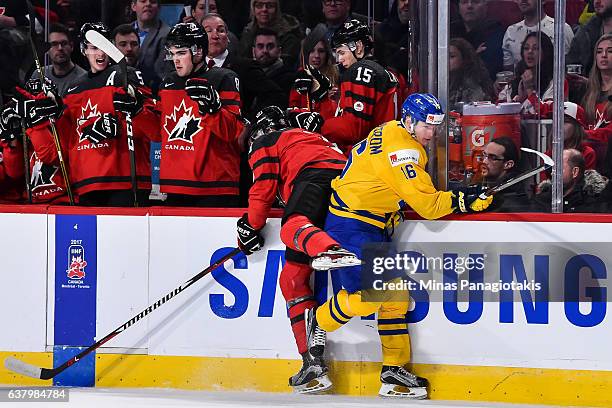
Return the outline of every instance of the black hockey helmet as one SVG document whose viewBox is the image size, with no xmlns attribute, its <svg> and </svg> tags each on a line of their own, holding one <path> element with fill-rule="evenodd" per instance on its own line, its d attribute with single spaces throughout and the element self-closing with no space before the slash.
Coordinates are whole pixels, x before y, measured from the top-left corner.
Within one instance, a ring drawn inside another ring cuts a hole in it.
<svg viewBox="0 0 612 408">
<path fill-rule="evenodd" d="M 83 24 L 80 30 L 80 36 L 79 34 L 81 54 L 84 54 L 85 52 L 87 42 L 85 35 L 88 31 L 93 30 L 101 34 L 106 38 L 110 40 L 111 32 L 108 27 L 104 23 L 100 22 L 90 23 L 89 22 Z"/>
<path fill-rule="evenodd" d="M 263 135 L 272 131 L 290 127 L 290 124 L 286 114 L 282 109 L 277 106 L 270 106 L 264 108 L 256 114 L 254 121 L 250 126 L 249 140 L 251 143 Z"/>
<path fill-rule="evenodd" d="M 183 48 L 182 47 L 192 48 L 191 49 L 194 55 L 197 48 L 202 48 L 202 55 L 205 56 L 208 52 L 208 37 L 205 31 L 200 25 L 193 23 L 177 23 L 171 30 L 167 36 L 165 42 L 165 48 L 168 49 L 172 46 Z"/>
<path fill-rule="evenodd" d="M 366 55 L 371 52 L 373 45 L 371 32 L 368 25 L 356 19 L 352 19 L 345 22 L 334 34 L 331 41 L 331 45 L 333 50 L 343 45 L 347 45 L 353 53 L 356 49 L 356 41 L 362 41 Z"/>
</svg>

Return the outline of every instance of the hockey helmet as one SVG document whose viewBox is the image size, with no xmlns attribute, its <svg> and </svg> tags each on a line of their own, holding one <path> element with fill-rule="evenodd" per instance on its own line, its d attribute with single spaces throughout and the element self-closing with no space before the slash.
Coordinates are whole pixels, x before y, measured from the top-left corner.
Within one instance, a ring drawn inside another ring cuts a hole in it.
<svg viewBox="0 0 612 408">
<path fill-rule="evenodd" d="M 290 124 L 286 114 L 282 109 L 277 106 L 270 106 L 264 108 L 256 114 L 254 122 L 251 126 L 250 130 L 249 139 L 251 143 L 263 135 L 272 131 L 290 127 Z"/>
<path fill-rule="evenodd" d="M 445 114 L 441 107 L 440 103 L 436 97 L 428 93 L 421 94 L 419 93 L 415 93 L 408 96 L 402 106 L 402 110 L 401 115 L 403 124 L 406 125 L 406 118 L 410 117 L 411 121 L 411 128 L 410 130 L 413 134 L 413 129 L 418 121 L 433 125 L 439 125 L 443 122 Z"/>
<path fill-rule="evenodd" d="M 361 41 L 364 47 L 364 51 L 366 55 L 371 52 L 373 44 L 372 37 L 369 27 L 364 23 L 356 19 L 352 19 L 345 22 L 334 34 L 331 41 L 331 45 L 333 50 L 343 45 L 347 45 L 352 52 L 355 52 L 356 48 L 356 42 Z"/>
<path fill-rule="evenodd" d="M 190 48 L 194 55 L 197 49 L 198 48 L 202 48 L 202 55 L 206 55 L 208 52 L 208 35 L 201 26 L 194 23 L 177 23 L 171 30 L 167 36 L 165 42 L 165 47 L 167 51 L 172 46 L 180 48 Z"/>
<path fill-rule="evenodd" d="M 91 30 L 95 31 L 103 35 L 105 38 L 110 39 L 111 33 L 109 29 L 104 23 L 100 22 L 94 23 L 84 23 L 81 28 L 79 37 L 80 39 L 80 49 L 82 54 L 85 54 L 86 46 L 88 42 L 85 36 L 86 33 Z"/>
</svg>

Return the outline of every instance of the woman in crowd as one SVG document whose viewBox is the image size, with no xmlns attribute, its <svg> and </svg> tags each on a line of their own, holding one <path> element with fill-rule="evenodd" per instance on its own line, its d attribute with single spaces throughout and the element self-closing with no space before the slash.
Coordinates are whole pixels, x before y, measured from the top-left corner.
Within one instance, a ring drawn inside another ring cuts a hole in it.
<svg viewBox="0 0 612 408">
<path fill-rule="evenodd" d="M 297 92 L 295 88 L 291 88 L 288 107 L 295 108 L 306 109 L 318 112 L 325 119 L 334 117 L 338 102 L 338 91 L 339 75 L 338 68 L 333 59 L 330 46 L 325 39 L 325 35 L 327 30 L 325 24 L 318 24 L 303 41 L 300 65 L 302 71 L 304 62 L 305 63 L 317 69 L 330 80 L 332 88 L 324 98 L 320 101 L 308 100 L 306 94 L 301 94 Z"/>
<path fill-rule="evenodd" d="M 551 100 L 553 97 L 553 45 L 549 37 L 545 33 L 532 32 L 527 35 L 521 46 L 521 61 L 517 64 L 516 71 L 516 79 L 513 85 L 513 92 L 514 100 L 523 103 L 531 94 L 535 93 L 542 101 Z M 540 35 L 540 41 L 537 40 Z"/>
<path fill-rule="evenodd" d="M 452 110 L 456 108 L 457 103 L 461 102 L 490 101 L 494 100 L 494 95 L 493 86 L 488 72 L 484 64 L 470 43 L 461 38 L 455 38 L 450 40 L 449 45 L 449 69 L 450 73 L 449 96 L 449 108 Z"/>
<path fill-rule="evenodd" d="M 296 67 L 300 46 L 300 42 L 304 36 L 300 21 L 291 15 L 281 13 L 279 0 L 251 0 L 251 20 L 247 26 L 243 30 L 240 41 L 239 50 L 240 55 L 246 58 L 252 58 L 252 50 L 255 34 L 258 28 L 267 28 L 277 32 L 282 50 L 281 58 L 285 64 L 290 67 Z"/>
</svg>

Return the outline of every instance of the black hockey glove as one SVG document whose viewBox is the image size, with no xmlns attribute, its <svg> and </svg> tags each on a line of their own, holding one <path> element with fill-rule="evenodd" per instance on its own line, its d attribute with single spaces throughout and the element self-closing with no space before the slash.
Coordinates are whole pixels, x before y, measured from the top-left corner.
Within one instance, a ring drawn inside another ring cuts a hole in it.
<svg viewBox="0 0 612 408">
<path fill-rule="evenodd" d="M 8 102 L 2 109 L 0 113 L 0 140 L 5 140 L 3 141 L 9 142 L 18 138 L 22 130 L 21 127 L 21 117 L 17 113 L 14 102 Z"/>
<path fill-rule="evenodd" d="M 92 143 L 96 144 L 101 142 L 103 140 L 116 137 L 118 134 L 118 121 L 116 117 L 109 113 L 105 113 L 98 117 L 92 123 L 84 127 L 82 131 L 83 136 Z"/>
<path fill-rule="evenodd" d="M 248 216 L 246 213 L 237 221 L 238 245 L 245 255 L 249 255 L 263 248 L 265 241 L 261 235 L 259 230 L 255 230 L 248 222 Z"/>
<path fill-rule="evenodd" d="M 301 128 L 306 130 L 312 132 L 320 133 L 324 120 L 322 116 L 317 112 L 302 112 L 295 110 L 289 110 L 288 115 L 291 126 Z"/>
<path fill-rule="evenodd" d="M 26 127 L 30 128 L 50 119 L 54 119 L 58 117 L 63 110 L 63 103 L 60 97 L 51 92 L 34 94 L 20 87 L 16 87 L 17 93 L 15 98 L 17 115 L 25 119 L 25 123 Z"/>
<path fill-rule="evenodd" d="M 125 92 L 118 92 L 113 95 L 113 100 L 114 108 L 118 112 L 128 113 L 135 117 L 142 109 L 143 105 L 143 96 L 141 92 L 137 89 L 129 84 L 127 93 Z"/>
<path fill-rule="evenodd" d="M 452 206 L 455 213 L 465 213 L 480 212 L 485 210 L 493 203 L 493 196 L 485 196 L 483 192 L 487 189 L 480 185 L 474 186 L 452 189 Z"/>
<path fill-rule="evenodd" d="M 311 97 L 314 101 L 320 101 L 326 96 L 331 88 L 331 81 L 317 69 L 309 65 L 302 71 L 298 75 L 294 82 L 294 86 L 297 92 L 301 94 L 309 93 Z"/>
<path fill-rule="evenodd" d="M 221 108 L 221 102 L 219 94 L 207 80 L 202 78 L 191 78 L 186 81 L 185 89 L 190 98 L 196 101 L 199 106 L 199 112 L 203 115 L 207 113 L 212 114 L 218 112 Z"/>
</svg>

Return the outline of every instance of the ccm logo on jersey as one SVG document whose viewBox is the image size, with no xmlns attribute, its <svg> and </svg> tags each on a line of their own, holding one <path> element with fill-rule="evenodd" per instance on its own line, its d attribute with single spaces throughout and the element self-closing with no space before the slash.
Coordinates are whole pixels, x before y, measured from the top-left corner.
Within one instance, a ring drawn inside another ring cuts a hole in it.
<svg viewBox="0 0 612 408">
<path fill-rule="evenodd" d="M 420 156 L 419 151 L 412 149 L 405 149 L 389 153 L 389 158 L 391 166 L 394 167 L 410 162 L 418 164 Z"/>
</svg>

